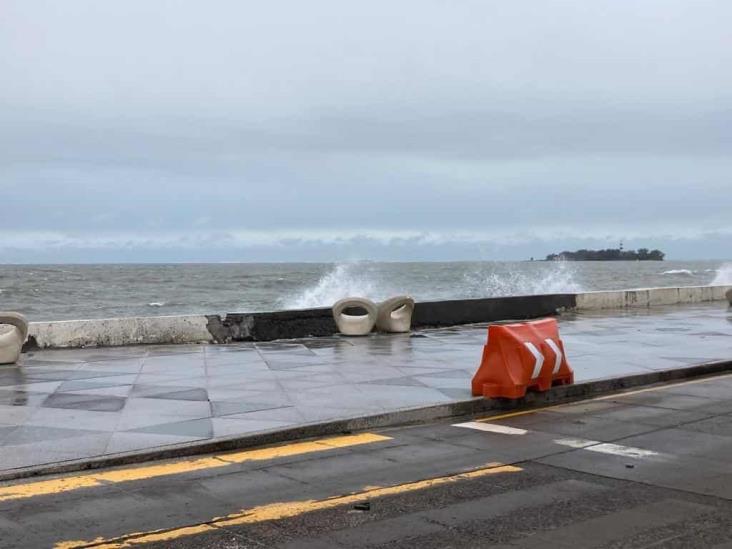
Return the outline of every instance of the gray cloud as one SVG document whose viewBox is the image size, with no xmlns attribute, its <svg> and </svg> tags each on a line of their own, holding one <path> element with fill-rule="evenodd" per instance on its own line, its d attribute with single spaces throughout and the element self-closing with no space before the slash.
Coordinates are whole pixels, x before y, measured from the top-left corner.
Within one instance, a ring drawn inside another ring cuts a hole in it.
<svg viewBox="0 0 732 549">
<path fill-rule="evenodd" d="M 70 3 L 7 1 L 0 22 L 0 120 L 0 228 L 6 240 L 0 247 L 0 261 L 113 260 L 115 251 L 128 260 L 338 259 L 347 256 L 397 258 L 510 258 L 541 254 L 586 243 L 607 245 L 621 239 L 657 245 L 680 257 L 729 257 L 729 176 L 732 168 L 732 41 L 725 24 L 732 12 L 728 2 L 657 1 L 628 4 L 613 2 L 409 2 L 353 5 L 334 2 L 212 3 L 128 2 L 112 6 L 84 0 Z"/>
</svg>

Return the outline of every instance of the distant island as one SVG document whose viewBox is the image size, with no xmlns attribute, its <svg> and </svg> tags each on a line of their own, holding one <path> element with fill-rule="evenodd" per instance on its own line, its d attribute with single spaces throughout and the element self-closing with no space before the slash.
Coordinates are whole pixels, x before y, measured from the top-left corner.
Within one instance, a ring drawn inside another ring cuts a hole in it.
<svg viewBox="0 0 732 549">
<path fill-rule="evenodd" d="M 614 249 L 592 250 L 583 249 L 572 252 L 568 251 L 564 251 L 558 254 L 551 254 L 546 257 L 546 261 L 558 261 L 562 260 L 573 261 L 635 261 L 664 261 L 665 253 L 657 249 L 649 250 L 645 248 L 641 248 L 637 250 L 623 250 L 622 247 Z"/>
</svg>

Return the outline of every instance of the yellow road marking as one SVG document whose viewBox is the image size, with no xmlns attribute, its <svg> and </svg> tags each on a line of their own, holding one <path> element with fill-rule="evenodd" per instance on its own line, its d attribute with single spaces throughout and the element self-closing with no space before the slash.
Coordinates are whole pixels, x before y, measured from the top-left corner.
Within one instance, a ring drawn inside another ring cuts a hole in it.
<svg viewBox="0 0 732 549">
<path fill-rule="evenodd" d="M 707 382 L 732 376 L 732 374 L 724 374 L 718 376 L 708 377 L 687 381 L 675 383 L 670 383 L 659 386 L 607 395 L 579 401 L 571 402 L 548 406 L 540 407 L 486 417 L 475 420 L 481 422 L 491 422 L 504 419 L 537 413 L 542 411 L 565 407 L 575 406 L 594 401 L 605 400 L 616 398 L 621 398 L 625 396 L 648 392 L 653 392 L 676 387 Z"/>
<path fill-rule="evenodd" d="M 242 510 L 236 513 L 213 519 L 207 522 L 173 529 L 134 533 L 119 537 L 106 539 L 102 538 L 86 541 L 64 541 L 56 544 L 55 549 L 74 549 L 88 547 L 99 549 L 120 549 L 154 542 L 169 541 L 213 531 L 222 528 L 289 518 L 316 511 L 324 510 L 372 499 L 431 488 L 464 480 L 473 479 L 493 474 L 519 472 L 523 469 L 519 467 L 504 465 L 497 463 L 490 463 L 478 469 L 463 473 L 387 487 L 374 487 L 355 493 L 318 500 L 305 500 L 273 503 Z"/>
<path fill-rule="evenodd" d="M 260 449 L 218 454 L 213 456 L 126 469 L 122 469 L 6 486 L 0 486 L 0 501 L 13 500 L 60 493 L 103 485 L 140 480 L 192 472 L 205 469 L 224 467 L 234 464 L 250 461 L 261 461 L 316 452 L 389 440 L 390 437 L 369 433 L 354 435 L 334 437 Z"/>
</svg>

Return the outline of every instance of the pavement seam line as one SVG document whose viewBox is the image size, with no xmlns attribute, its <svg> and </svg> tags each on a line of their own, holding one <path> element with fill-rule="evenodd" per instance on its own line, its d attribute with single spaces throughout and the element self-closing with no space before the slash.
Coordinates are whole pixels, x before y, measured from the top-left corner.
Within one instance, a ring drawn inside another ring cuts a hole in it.
<svg viewBox="0 0 732 549">
<path fill-rule="evenodd" d="M 320 500 L 299 500 L 266 504 L 242 510 L 232 514 L 196 524 L 175 528 L 133 533 L 115 538 L 105 539 L 101 537 L 87 541 L 79 540 L 63 541 L 55 544 L 55 549 L 79 549 L 83 548 L 110 549 L 120 549 L 148 543 L 167 541 L 204 533 L 228 527 L 291 518 L 310 512 L 326 510 L 371 499 L 398 495 L 404 493 L 435 487 L 494 474 L 519 472 L 524 471 L 521 467 L 496 463 L 488 463 L 482 467 L 468 471 L 446 476 L 430 478 L 412 482 L 384 487 L 375 487 L 345 495 L 328 497 Z"/>
<path fill-rule="evenodd" d="M 343 436 L 250 450 L 161 464 L 148 465 L 139 467 L 106 471 L 74 476 L 66 476 L 54 479 L 0 486 L 0 502 L 61 493 L 72 491 L 79 489 L 113 485 L 113 484 L 188 473 L 208 469 L 225 467 L 251 461 L 263 461 L 318 452 L 324 452 L 335 449 L 392 440 L 390 437 L 373 433 L 363 433 Z"/>
</svg>

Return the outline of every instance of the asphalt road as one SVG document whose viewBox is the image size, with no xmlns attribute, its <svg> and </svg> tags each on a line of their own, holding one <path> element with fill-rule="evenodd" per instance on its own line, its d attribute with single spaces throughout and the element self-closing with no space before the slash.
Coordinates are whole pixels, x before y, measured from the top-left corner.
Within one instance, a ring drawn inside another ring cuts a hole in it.
<svg viewBox="0 0 732 549">
<path fill-rule="evenodd" d="M 0 546 L 4 548 L 70 547 L 171 547 L 190 548 L 329 547 L 511 547 L 540 548 L 691 547 L 732 548 L 732 375 L 648 389 L 530 412 L 462 421 L 465 425 L 442 423 L 350 434 L 317 441 L 301 441 L 282 446 L 55 477 L 0 484 Z"/>
</svg>

